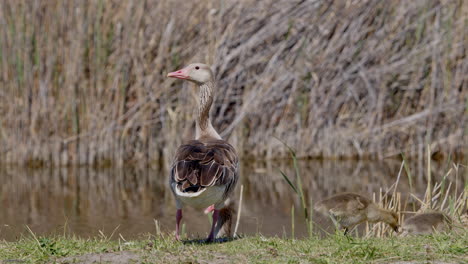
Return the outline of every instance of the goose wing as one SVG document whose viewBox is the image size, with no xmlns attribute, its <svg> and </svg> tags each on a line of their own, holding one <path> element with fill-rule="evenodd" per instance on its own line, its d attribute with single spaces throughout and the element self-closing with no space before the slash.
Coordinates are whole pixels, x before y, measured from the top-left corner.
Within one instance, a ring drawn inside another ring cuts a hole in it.
<svg viewBox="0 0 468 264">
<path fill-rule="evenodd" d="M 238 178 L 237 170 L 238 164 L 238 157 L 234 148 L 227 142 L 223 140 L 210 140 L 206 141 L 192 140 L 180 146 L 177 151 L 175 159 L 171 168 L 171 173 L 170 177 L 171 185 L 183 192 L 197 192 L 204 188 L 212 186 L 226 186 L 225 197 L 233 190 Z"/>
</svg>

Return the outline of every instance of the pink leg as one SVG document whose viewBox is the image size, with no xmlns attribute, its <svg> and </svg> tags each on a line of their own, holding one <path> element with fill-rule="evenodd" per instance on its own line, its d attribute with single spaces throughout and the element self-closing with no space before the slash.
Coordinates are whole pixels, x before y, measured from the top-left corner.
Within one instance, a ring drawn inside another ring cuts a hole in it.
<svg viewBox="0 0 468 264">
<path fill-rule="evenodd" d="M 182 211 L 181 209 L 177 209 L 176 218 L 176 240 L 180 241 L 180 222 L 182 218 Z"/>
<path fill-rule="evenodd" d="M 206 241 L 207 242 L 213 242 L 215 238 L 215 228 L 218 221 L 220 210 L 214 209 L 214 211 L 213 215 L 211 231 Z"/>
<path fill-rule="evenodd" d="M 204 212 L 206 214 L 207 214 L 213 211 L 214 209 L 214 205 L 211 205 L 205 209 Z"/>
</svg>

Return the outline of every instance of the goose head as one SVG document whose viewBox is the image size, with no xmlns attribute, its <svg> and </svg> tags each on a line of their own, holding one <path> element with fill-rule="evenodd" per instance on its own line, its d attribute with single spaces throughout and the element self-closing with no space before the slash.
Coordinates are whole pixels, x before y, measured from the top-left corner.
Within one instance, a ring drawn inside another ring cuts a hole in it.
<svg viewBox="0 0 468 264">
<path fill-rule="evenodd" d="M 176 78 L 190 81 L 195 83 L 199 85 L 213 81 L 213 74 L 209 66 L 205 64 L 199 63 L 194 63 L 184 67 L 184 68 L 167 74 L 167 77 Z"/>
<path fill-rule="evenodd" d="M 381 221 L 388 224 L 397 234 L 399 230 L 398 215 L 398 214 L 394 212 L 389 210 L 383 209 L 374 204 L 372 204 L 368 209 L 368 216 L 367 214 L 368 219 L 372 222 L 379 222 Z"/>
</svg>

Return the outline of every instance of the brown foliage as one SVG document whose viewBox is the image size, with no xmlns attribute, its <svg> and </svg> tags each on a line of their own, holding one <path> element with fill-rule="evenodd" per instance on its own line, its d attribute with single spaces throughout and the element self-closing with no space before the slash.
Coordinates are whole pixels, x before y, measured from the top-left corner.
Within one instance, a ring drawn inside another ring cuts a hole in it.
<svg viewBox="0 0 468 264">
<path fill-rule="evenodd" d="M 468 62 L 466 57 L 468 5 L 462 0 L 372 1 L 293 1 L 286 0 L 245 1 L 152 1 L 10 1 L 0 1 L 0 159 L 6 162 L 61 165 L 135 161 L 148 162 L 171 156 L 182 138 L 190 136 L 194 120 L 193 92 L 184 84 L 165 78 L 166 73 L 194 61 L 211 63 L 218 79 L 218 90 L 213 112 L 214 126 L 239 149 L 240 154 L 268 158 L 286 156 L 287 152 L 273 136 L 280 138 L 296 149 L 298 156 L 320 157 L 389 156 L 403 151 L 422 155 L 425 144 L 432 144 L 432 149 L 446 152 L 463 149 L 467 141 L 465 136 Z"/>
</svg>

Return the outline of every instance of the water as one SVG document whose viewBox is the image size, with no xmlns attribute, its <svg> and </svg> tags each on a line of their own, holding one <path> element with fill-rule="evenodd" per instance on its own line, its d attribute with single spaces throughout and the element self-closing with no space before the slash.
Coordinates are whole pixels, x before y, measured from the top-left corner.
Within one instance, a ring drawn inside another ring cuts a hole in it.
<svg viewBox="0 0 468 264">
<path fill-rule="evenodd" d="M 26 224 L 35 234 L 75 234 L 81 237 L 97 237 L 101 232 L 106 236 L 115 239 L 121 236 L 126 239 L 137 238 L 147 234 L 156 234 L 155 219 L 159 221 L 162 232 L 174 232 L 175 203 L 168 185 L 167 169 L 114 168 L 96 169 L 90 167 L 45 169 L 27 169 L 15 167 L 1 167 L 0 172 L 0 239 L 13 240 L 28 234 Z M 239 228 L 240 233 L 248 234 L 261 233 L 267 236 L 291 236 L 291 206 L 297 211 L 295 233 L 296 237 L 305 236 L 307 231 L 301 221 L 300 204 L 298 198 L 279 173 L 279 168 L 291 177 L 295 174 L 291 162 L 256 162 L 247 164 L 242 162 L 241 171 L 241 179 L 235 193 L 239 196 L 240 184 L 244 185 L 242 215 Z M 338 192 L 351 191 L 371 196 L 381 190 L 386 191 L 396 180 L 401 163 L 396 160 L 377 161 L 299 161 L 299 167 L 307 200 L 314 202 Z M 184 221 L 189 237 L 206 236 L 210 227 L 208 217 L 201 212 L 188 208 L 184 210 Z M 417 163 L 411 168 L 413 175 L 413 192 L 422 196 L 426 187 L 425 168 Z M 454 185 L 453 189 L 463 190 L 464 172 L 459 171 L 459 177 L 453 173 L 448 176 Z M 439 180 L 448 171 L 446 163 L 437 164 L 433 163 L 433 176 Z M 398 190 L 406 197 L 410 190 L 408 179 L 404 174 L 399 181 Z"/>
</svg>

